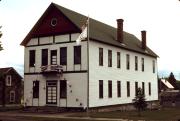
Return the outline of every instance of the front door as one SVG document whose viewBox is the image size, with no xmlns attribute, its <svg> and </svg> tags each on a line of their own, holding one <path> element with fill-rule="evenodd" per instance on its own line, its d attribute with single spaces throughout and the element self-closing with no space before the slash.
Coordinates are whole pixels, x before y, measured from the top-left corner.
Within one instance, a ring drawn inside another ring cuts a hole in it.
<svg viewBox="0 0 180 121">
<path fill-rule="evenodd" d="M 46 84 L 46 104 L 57 104 L 57 81 L 55 80 L 51 80 L 53 81 L 47 81 Z"/>
</svg>

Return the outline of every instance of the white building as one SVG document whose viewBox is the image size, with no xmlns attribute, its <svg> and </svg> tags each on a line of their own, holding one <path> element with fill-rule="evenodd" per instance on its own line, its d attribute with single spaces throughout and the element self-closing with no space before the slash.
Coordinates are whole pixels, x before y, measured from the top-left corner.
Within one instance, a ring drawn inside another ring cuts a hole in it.
<svg viewBox="0 0 180 121">
<path fill-rule="evenodd" d="M 90 18 L 89 23 L 89 44 L 87 49 L 87 39 L 82 41 L 79 46 L 76 44 L 76 40 L 81 32 L 81 27 L 86 21 L 87 17 L 75 12 L 62 7 L 53 3 L 52 3 L 38 21 L 22 42 L 21 45 L 25 46 L 24 67 L 24 99 L 27 106 L 44 106 L 71 107 L 98 107 L 132 103 L 131 102 L 135 95 L 137 87 L 142 87 L 144 91 L 147 101 L 153 101 L 158 100 L 157 77 L 157 55 L 146 46 L 146 32 L 142 30 L 142 42 L 133 35 L 123 31 L 123 19 L 117 19 L 117 29 L 105 24 Z"/>
</svg>

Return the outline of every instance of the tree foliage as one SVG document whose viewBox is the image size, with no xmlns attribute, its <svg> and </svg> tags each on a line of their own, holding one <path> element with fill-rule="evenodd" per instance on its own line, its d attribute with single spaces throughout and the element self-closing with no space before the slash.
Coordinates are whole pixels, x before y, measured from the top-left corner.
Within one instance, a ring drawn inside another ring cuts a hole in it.
<svg viewBox="0 0 180 121">
<path fill-rule="evenodd" d="M 134 107 L 138 110 L 138 115 L 141 116 L 141 111 L 145 110 L 147 107 L 146 98 L 145 100 L 145 95 L 143 94 L 143 90 L 140 88 L 137 89 L 137 94 L 133 100 L 132 99 Z"/>
</svg>

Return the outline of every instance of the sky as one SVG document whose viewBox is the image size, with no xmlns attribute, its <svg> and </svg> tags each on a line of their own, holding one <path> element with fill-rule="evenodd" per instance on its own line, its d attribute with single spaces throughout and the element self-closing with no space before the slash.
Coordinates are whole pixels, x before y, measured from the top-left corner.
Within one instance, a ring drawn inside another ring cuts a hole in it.
<svg viewBox="0 0 180 121">
<path fill-rule="evenodd" d="M 52 2 L 87 16 L 89 15 L 92 18 L 115 27 L 117 26 L 116 19 L 124 19 L 124 30 L 136 36 L 141 40 L 141 31 L 146 29 L 147 33 L 147 44 L 153 51 L 159 55 L 158 62 L 158 68 L 159 72 L 165 72 L 167 71 L 176 73 L 177 78 L 180 78 L 180 14 L 180 0 L 85 0 L 22 0 L 0 0 L 0 24 L 2 27 L 0 30 L 4 34 L 0 40 L 2 42 L 4 50 L 0 52 L 0 67 L 13 67 L 23 76 L 24 60 L 24 47 L 19 45 L 40 17 L 50 4 Z"/>
</svg>

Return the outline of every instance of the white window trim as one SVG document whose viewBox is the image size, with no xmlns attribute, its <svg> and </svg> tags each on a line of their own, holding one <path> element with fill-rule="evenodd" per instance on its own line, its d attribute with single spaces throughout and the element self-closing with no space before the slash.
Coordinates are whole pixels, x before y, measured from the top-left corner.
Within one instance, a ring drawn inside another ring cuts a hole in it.
<svg viewBox="0 0 180 121">
<path fill-rule="evenodd" d="M 15 91 L 10 91 L 10 102 L 15 102 Z M 14 97 L 12 99 L 12 94 L 14 94 Z"/>
<path fill-rule="evenodd" d="M 12 84 L 12 79 L 11 75 L 7 75 L 6 78 L 6 86 L 11 86 Z M 10 78 L 10 80 L 7 79 Z"/>
</svg>

